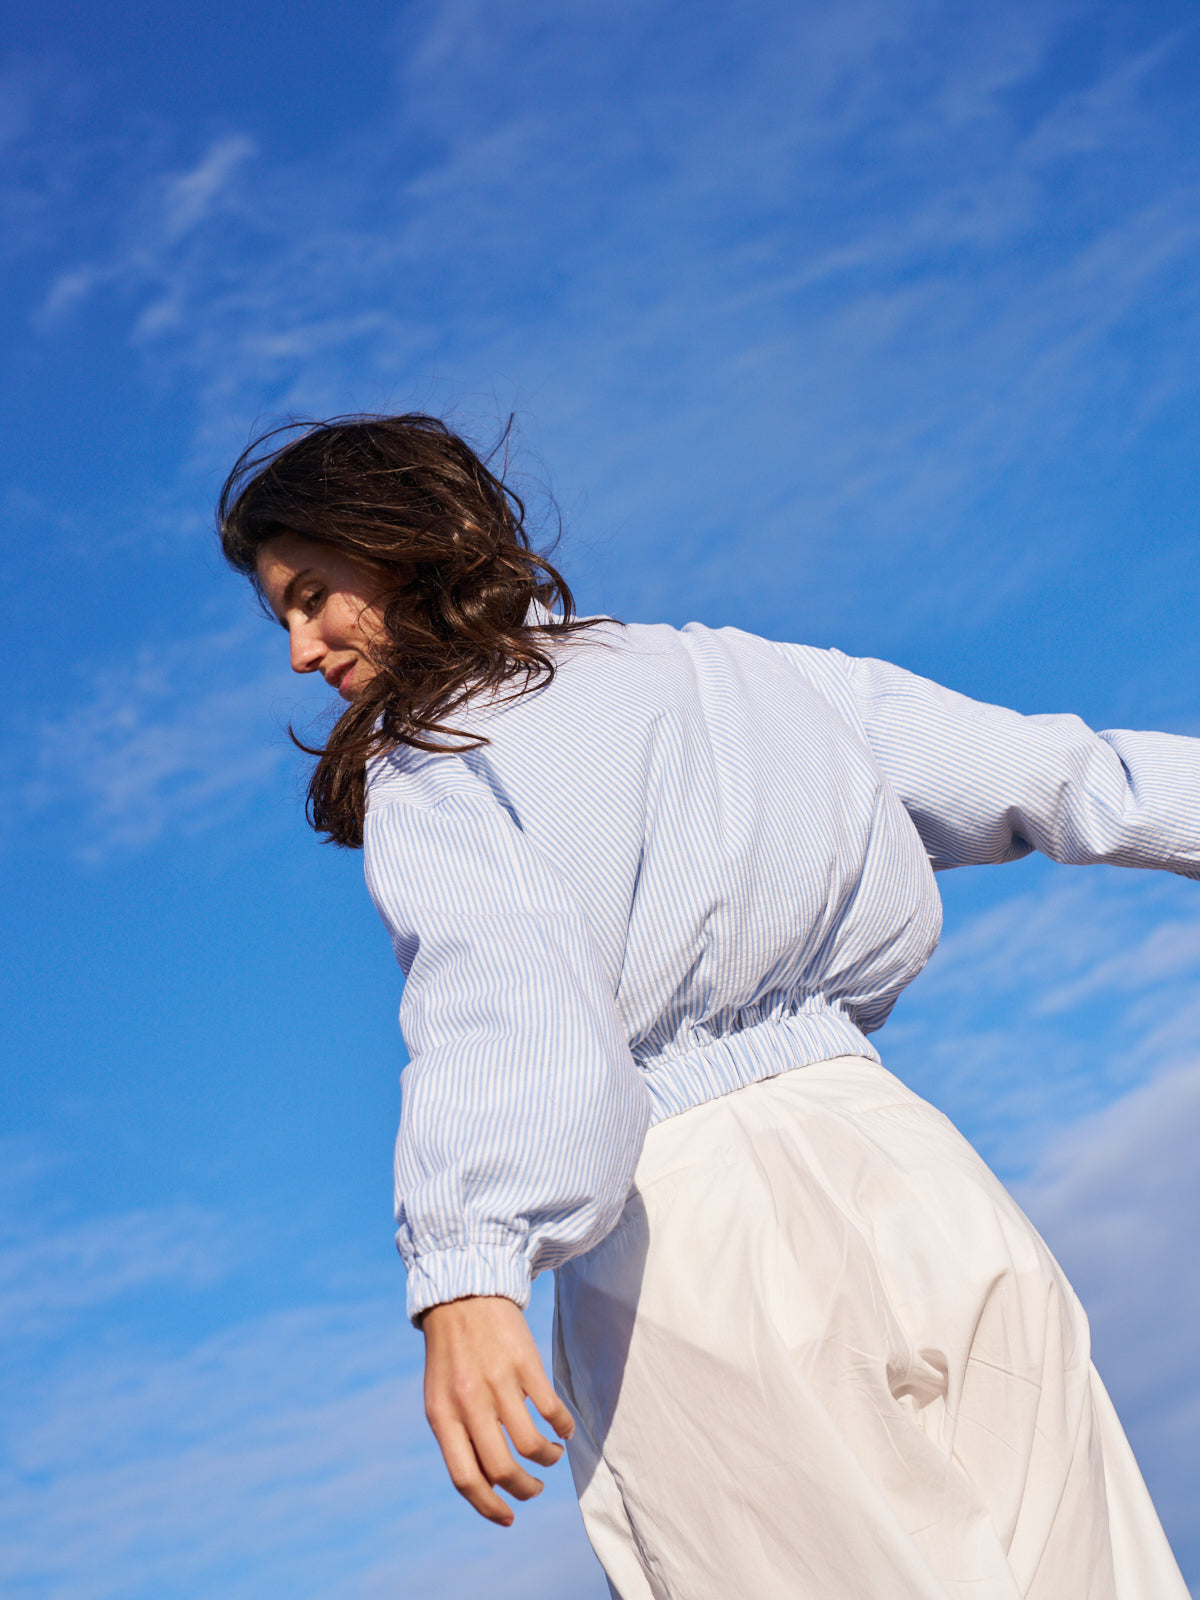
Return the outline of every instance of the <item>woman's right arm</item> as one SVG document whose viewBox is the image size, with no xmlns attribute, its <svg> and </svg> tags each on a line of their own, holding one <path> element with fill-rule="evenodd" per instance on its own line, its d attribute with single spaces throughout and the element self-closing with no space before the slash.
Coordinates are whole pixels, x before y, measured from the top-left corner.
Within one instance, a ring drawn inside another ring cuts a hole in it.
<svg viewBox="0 0 1200 1600">
<path fill-rule="evenodd" d="M 524 1306 L 533 1275 L 587 1249 L 610 1230 L 624 1204 L 650 1116 L 649 1092 L 633 1061 L 590 928 L 569 887 L 488 792 L 468 778 L 429 806 L 390 802 L 368 811 L 364 854 L 368 883 L 407 977 L 400 1021 L 411 1059 L 402 1076 L 402 1116 L 396 1151 L 397 1242 L 409 1273 L 409 1314 L 415 1320 L 430 1306 L 472 1295 L 502 1295 Z"/>
<path fill-rule="evenodd" d="M 563 1446 L 539 1433 L 524 1405 L 527 1398 L 562 1439 L 569 1439 L 574 1428 L 570 1413 L 545 1374 L 537 1348 L 521 1310 L 504 1297 L 470 1297 L 431 1307 L 420 1322 L 426 1341 L 425 1410 L 455 1487 L 482 1516 L 502 1526 L 512 1525 L 513 1511 L 494 1491 L 497 1485 L 521 1501 L 540 1494 L 543 1483 L 522 1468 L 512 1451 L 546 1468 L 560 1460 Z"/>
<path fill-rule="evenodd" d="M 649 1117 L 649 1093 L 633 1062 L 587 921 L 569 889 L 507 814 L 455 764 L 442 766 L 451 788 L 430 806 L 388 802 L 368 811 L 365 845 L 367 881 L 407 977 L 400 1019 L 411 1059 L 402 1076 L 402 1120 L 396 1148 L 397 1243 L 408 1270 L 408 1306 L 426 1339 L 425 1409 L 455 1485 L 481 1515 L 504 1526 L 513 1518 L 494 1486 L 527 1500 L 542 1487 L 512 1455 L 551 1466 L 562 1448 L 538 1432 L 524 1407 L 527 1397 L 561 1438 L 570 1437 L 572 1419 L 547 1378 L 523 1315 L 532 1275 L 590 1247 L 611 1229 L 625 1202 Z"/>
</svg>

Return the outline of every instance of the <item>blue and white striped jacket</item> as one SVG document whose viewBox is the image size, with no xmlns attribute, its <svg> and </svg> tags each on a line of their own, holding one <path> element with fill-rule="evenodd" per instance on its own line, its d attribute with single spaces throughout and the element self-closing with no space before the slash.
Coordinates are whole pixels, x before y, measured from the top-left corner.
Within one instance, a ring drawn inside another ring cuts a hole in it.
<svg viewBox="0 0 1200 1600">
<path fill-rule="evenodd" d="M 969 700 L 891 665 L 720 629 L 603 624 L 557 646 L 558 674 L 547 688 L 502 704 L 472 705 L 462 720 L 491 741 L 470 754 L 427 754 L 402 747 L 371 766 L 365 839 L 366 879 L 407 978 L 399 1019 L 408 1048 L 395 1167 L 399 1248 L 409 1270 L 409 1315 L 463 1294 L 501 1294 L 525 1305 L 532 1276 L 596 1244 L 620 1215 L 647 1126 L 751 1082 L 840 1053 L 879 1057 L 867 1041 L 937 944 L 941 908 L 932 870 L 968 863 L 1005 862 L 1037 849 L 1058 860 L 1163 868 L 1200 878 L 1200 741 L 1158 733 L 1093 733 L 1075 716 L 1025 716 Z"/>
</svg>

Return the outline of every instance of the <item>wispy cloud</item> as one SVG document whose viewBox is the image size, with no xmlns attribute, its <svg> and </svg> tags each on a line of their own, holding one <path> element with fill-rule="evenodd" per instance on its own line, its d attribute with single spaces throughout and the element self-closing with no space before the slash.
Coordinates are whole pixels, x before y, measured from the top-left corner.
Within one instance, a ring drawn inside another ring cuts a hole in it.
<svg viewBox="0 0 1200 1600">
<path fill-rule="evenodd" d="M 1037 884 L 983 911 L 955 915 L 961 892 L 946 878 L 953 930 L 878 1039 L 885 1063 L 949 1114 L 1010 1183 L 1068 1272 L 1092 1320 L 1098 1363 L 1123 1416 L 1177 1550 L 1194 1568 L 1200 1553 L 1194 1530 L 1200 1385 L 1194 1369 L 1192 1329 L 1200 1309 L 1200 1283 L 1191 1267 L 1200 1215 L 1200 1184 L 1193 1152 L 1200 1133 L 1200 1004 L 1200 912 L 1193 883 L 1160 875 L 1063 869 L 1030 863 Z"/>
<path fill-rule="evenodd" d="M 288 667 L 279 632 L 254 620 L 161 647 L 139 649 L 128 664 L 79 675 L 87 683 L 69 711 L 41 716 L 32 735 L 36 761 L 22 788 L 28 811 L 65 810 L 75 824 L 75 848 L 82 859 L 96 861 L 113 850 L 144 849 L 169 828 L 185 833 L 210 826 L 239 811 L 283 768 L 296 766 L 296 754 L 283 730 L 290 714 L 304 727 L 327 697 L 303 692 Z"/>
<path fill-rule="evenodd" d="M 572 1600 L 600 1600 L 607 1591 L 583 1534 L 565 1461 L 548 1479 L 547 1493 L 506 1534 L 485 1524 L 455 1495 L 422 1414 L 420 1340 L 405 1320 L 400 1264 L 384 1259 L 369 1291 L 352 1296 L 329 1289 L 317 1300 L 247 1315 L 220 1314 L 219 1298 L 239 1304 L 235 1281 L 259 1248 L 246 1219 L 179 1204 L 77 1218 L 33 1205 L 62 1162 L 20 1140 L 7 1139 L 0 1197 L 0 1590 L 62 1600 L 207 1599 L 216 1592 L 241 1600 L 284 1592 L 301 1600 L 369 1600 L 399 1593 L 467 1600 L 483 1587 L 498 1600 L 516 1600 L 532 1591 Z M 549 1362 L 550 1284 L 544 1279 L 536 1290 L 530 1321 Z M 168 1308 L 191 1300 L 204 1309 L 189 1321 Z"/>
<path fill-rule="evenodd" d="M 255 153 L 255 143 L 245 135 L 235 134 L 215 140 L 195 163 L 181 171 L 161 166 L 146 167 L 142 159 L 120 176 L 134 182 L 136 199 L 131 207 L 107 218 L 108 228 L 116 232 L 116 239 L 100 259 L 66 268 L 52 282 L 34 319 L 47 328 L 67 313 L 76 311 L 88 297 L 106 287 L 152 295 L 171 279 L 178 247 L 203 224 L 219 225 L 224 214 L 238 207 L 240 196 L 231 182 L 238 171 Z M 135 335 L 147 313 L 144 309 L 137 316 Z"/>
<path fill-rule="evenodd" d="M 955 913 L 956 885 L 942 878 L 950 900 L 951 929 L 927 970 L 906 994 L 878 1041 L 886 1063 L 955 1118 L 1006 1177 L 1027 1176 L 1050 1137 L 1135 1086 L 1194 1060 L 1197 980 L 1200 976 L 1200 908 L 1190 881 L 1143 873 L 1069 869 L 1031 863 L 1013 870 L 1036 877 L 1035 886 L 960 920 Z"/>
<path fill-rule="evenodd" d="M 1194 1270 L 1196 1237 L 1200 1224 L 1200 1169 L 1194 1156 L 1200 1133 L 1200 1060 L 1194 1060 L 1125 1096 L 1055 1140 L 1019 1195 L 1066 1269 L 1091 1316 L 1097 1362 L 1145 1466 L 1155 1498 L 1181 1559 L 1193 1567 L 1200 1555 L 1195 1513 L 1200 1385 L 1195 1362 L 1195 1330 L 1200 1313 L 1200 1278 Z"/>
<path fill-rule="evenodd" d="M 1192 40 L 1134 7 L 1062 0 L 989 9 L 868 0 L 839 4 L 650 0 L 438 0 L 399 17 L 391 96 L 301 158 L 266 126 L 252 140 L 235 111 L 216 137 L 89 101 L 84 67 L 18 65 L 0 96 L 0 263 L 22 268 L 8 304 L 28 321 L 27 370 L 67 353 L 104 393 L 121 356 L 167 415 L 143 489 L 130 496 L 118 462 L 104 525 L 43 464 L 13 459 L 4 506 L 35 553 L 120 547 L 111 582 L 135 588 L 140 530 L 167 521 L 198 545 L 215 482 L 259 420 L 410 403 L 453 412 L 485 440 L 511 404 L 528 413 L 526 462 L 545 457 L 567 488 L 585 599 L 633 616 L 703 616 L 840 644 L 864 616 L 872 648 L 887 654 L 1093 570 L 1117 524 L 1071 525 L 1072 484 L 1101 501 L 1112 461 L 1192 434 L 1199 324 Z M 55 1335 L 35 1382 L 0 1355 L 4 1429 L 0 1586 L 60 1600 L 304 1597 L 600 1595 L 563 1475 L 509 1536 L 481 1527 L 453 1500 L 420 1418 L 415 1341 L 386 1293 L 240 1317 L 205 1337 L 152 1327 L 146 1296 L 206 1295 L 229 1262 L 226 1224 L 171 1205 L 8 1238 L 0 1260 L 0 1307 L 17 1327 Z M 1009 904 L 959 917 L 942 950 L 878 1041 L 888 1063 L 951 1112 L 1021 1191 L 1092 1306 L 1099 1352 L 1178 1529 L 1194 1515 L 1197 1398 L 1184 1347 L 1197 1308 L 1179 1273 L 1191 1256 L 1200 929 L 1193 885 L 1121 874 L 1057 874 L 1026 864 L 1005 878 Z M 164 642 L 122 643 L 125 610 L 85 667 L 18 721 L 8 763 L 9 828 L 42 818 L 63 847 L 95 860 L 198 832 L 246 809 L 297 765 L 281 725 L 313 714 L 264 625 L 210 627 L 208 568 L 186 572 L 190 610 Z"/>
<path fill-rule="evenodd" d="M 864 577 L 905 604 L 873 608 L 874 647 L 886 653 L 946 616 L 981 616 L 1073 562 L 1079 535 L 1036 539 L 1040 493 L 1073 458 L 1097 473 L 1195 389 L 1188 353 L 1200 332 L 1194 149 L 1155 89 L 1188 40 L 1167 31 L 1135 50 L 1086 5 L 1012 6 L 988 21 L 915 5 L 752 6 L 754 23 L 709 4 L 683 29 L 670 7 L 442 3 L 406 21 L 391 105 L 321 157 L 301 163 L 236 129 L 184 154 L 161 129 L 153 140 L 80 138 L 65 188 L 37 163 L 39 213 L 60 228 L 39 314 L 45 339 L 72 337 L 85 313 L 113 315 L 156 386 L 188 395 L 193 444 L 170 494 L 195 509 L 260 418 L 416 403 L 452 411 L 485 439 L 511 403 L 538 414 L 527 443 L 573 485 L 582 594 L 627 616 L 736 616 L 765 631 L 835 640 L 861 613 Z M 274 682 L 258 671 L 212 680 L 213 636 L 126 669 L 102 670 L 100 691 L 38 735 L 38 800 L 71 781 L 87 792 L 99 849 L 152 838 L 276 772 L 280 749 L 259 739 L 250 704 Z M 1046 65 L 1070 28 L 1086 23 L 1099 42 L 1081 82 L 1055 87 Z"/>
<path fill-rule="evenodd" d="M 36 1231 L 27 1225 L 0 1229 L 0 1342 L 12 1343 L 58 1331 L 79 1313 L 137 1290 L 169 1284 L 191 1289 L 215 1281 L 228 1266 L 228 1235 L 212 1214 L 197 1208 L 177 1207 L 165 1212 L 144 1210 L 91 1218 L 57 1232 Z"/>
<path fill-rule="evenodd" d="M 239 1600 L 284 1590 L 302 1600 L 382 1600 L 398 1592 L 467 1600 L 483 1586 L 499 1600 L 515 1600 L 533 1590 L 571 1600 L 599 1600 L 605 1590 L 582 1535 L 564 1468 L 551 1476 L 547 1497 L 523 1511 L 509 1535 L 484 1526 L 454 1496 L 420 1414 L 419 1341 L 403 1322 L 398 1293 L 298 1307 L 247 1318 L 172 1353 L 129 1328 L 119 1343 L 91 1338 L 85 1291 L 56 1307 L 52 1278 L 78 1272 L 94 1303 L 125 1287 L 156 1282 L 191 1287 L 212 1270 L 211 1235 L 227 1221 L 197 1214 L 145 1212 L 98 1220 L 87 1227 L 25 1241 L 14 1276 L 42 1286 L 48 1311 L 69 1310 L 77 1320 L 75 1341 L 20 1393 L 21 1367 L 3 1362 L 4 1448 L 0 1463 L 0 1582 L 58 1600 L 105 1600 L 114 1592 L 145 1600 L 167 1591 L 183 1600 L 204 1600 L 216 1590 Z M 1200 1077 L 1194 1065 L 1160 1076 L 1052 1141 L 1019 1195 L 1065 1264 L 1091 1311 L 1099 1358 L 1181 1552 L 1189 1550 L 1197 1388 L 1190 1330 L 1200 1309 L 1198 1285 L 1182 1276 L 1200 1200 L 1193 1151 L 1200 1114 Z M 532 1315 L 544 1346 L 548 1330 L 547 1284 L 541 1283 Z"/>
<path fill-rule="evenodd" d="M 162 224 L 164 239 L 173 244 L 212 215 L 235 170 L 256 152 L 254 142 L 243 135 L 233 135 L 215 141 L 191 170 L 170 176 L 165 183 L 162 206 Z"/>
<path fill-rule="evenodd" d="M 598 1600 L 606 1591 L 582 1534 L 564 1464 L 541 1501 L 526 1509 L 508 1535 L 486 1526 L 455 1496 L 423 1420 L 418 1365 L 421 1342 L 403 1322 L 398 1295 L 273 1313 L 233 1326 L 175 1356 L 129 1343 L 118 1353 L 81 1345 L 37 1386 L 36 1408 L 9 1396 L 0 1537 L 0 1581 L 15 1592 L 31 1587 L 48 1600 L 103 1600 L 115 1593 L 142 1600 L 168 1593 L 182 1600 L 205 1600 L 216 1591 L 243 1600 L 283 1591 L 302 1600 L 420 1594 L 439 1600 L 468 1600 L 482 1582 L 489 1594 L 513 1600 L 533 1590 L 571 1600 Z M 545 1339 L 548 1305 L 543 1293 L 534 1318 Z"/>
<path fill-rule="evenodd" d="M 712 6 L 685 31 L 665 28 L 670 8 L 466 6 L 445 1 L 407 33 L 388 121 L 299 172 L 283 153 L 230 134 L 182 170 L 149 172 L 106 258 L 65 265 L 48 301 L 64 309 L 107 281 L 128 298 L 130 333 L 155 369 L 197 386 L 204 459 L 225 461 L 270 392 L 280 408 L 308 413 L 417 393 L 454 397 L 464 374 L 502 375 L 571 459 L 621 414 L 630 470 L 603 490 L 597 518 L 620 530 L 633 516 L 704 535 L 736 527 L 731 561 L 750 591 L 804 527 L 812 563 L 848 536 L 899 563 L 916 537 L 962 537 L 959 515 L 1014 462 L 1067 449 L 1113 328 L 1155 307 L 1156 327 L 1196 325 L 1200 299 L 1182 267 L 1195 249 L 1194 156 L 1149 103 L 1148 76 L 1186 43 L 1168 33 L 1133 58 L 1100 59 L 1087 85 L 1026 112 L 1019 105 L 1079 7 L 1010 8 L 991 27 L 917 7 L 755 7 L 755 27 Z M 739 466 L 764 449 L 795 462 L 787 503 L 770 505 Z M 718 435 L 727 483 L 687 491 L 687 462 L 707 459 Z M 667 449 L 680 464 L 670 514 L 654 467 Z M 1012 560 L 1003 540 L 988 570 L 999 582 Z M 1132 397 L 1125 425 L 1137 428 L 1145 399 Z M 887 504 L 886 541 L 867 533 Z M 1100 381 L 1131 386 L 1116 362 Z M 1140 182 L 1125 189 L 1133 150 Z"/>
<path fill-rule="evenodd" d="M 1091 1317 L 1098 1364 L 1122 1415 L 1178 1552 L 1194 1570 L 1200 1555 L 1194 1511 L 1200 1465 L 1196 1449 L 1200 1386 L 1195 1370 L 1193 1329 L 1200 1310 L 1200 1283 L 1193 1269 L 1200 1214 L 1200 1176 L 1193 1154 L 1200 1135 L 1200 1005 L 1200 909 L 1192 882 L 1155 875 L 1029 865 L 1037 883 L 988 909 L 963 916 L 965 892 L 946 879 L 952 932 L 877 1039 L 886 1064 L 948 1113 L 1007 1179 L 1064 1266 Z"/>
</svg>

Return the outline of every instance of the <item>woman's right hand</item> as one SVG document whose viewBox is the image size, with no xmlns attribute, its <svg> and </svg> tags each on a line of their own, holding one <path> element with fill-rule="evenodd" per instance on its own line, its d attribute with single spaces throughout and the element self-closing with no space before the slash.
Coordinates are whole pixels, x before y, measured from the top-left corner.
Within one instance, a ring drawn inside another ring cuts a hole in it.
<svg viewBox="0 0 1200 1600">
<path fill-rule="evenodd" d="M 560 1460 L 564 1446 L 540 1434 L 524 1405 L 527 1397 L 563 1441 L 574 1431 L 570 1413 L 549 1382 L 523 1313 L 510 1299 L 487 1295 L 450 1301 L 428 1309 L 420 1322 L 426 1340 L 425 1410 L 455 1487 L 481 1515 L 502 1526 L 511 1526 L 514 1511 L 494 1492 L 497 1486 L 521 1501 L 541 1493 L 544 1484 L 522 1468 L 514 1456 L 510 1444 L 523 1458 L 548 1467 Z"/>
</svg>

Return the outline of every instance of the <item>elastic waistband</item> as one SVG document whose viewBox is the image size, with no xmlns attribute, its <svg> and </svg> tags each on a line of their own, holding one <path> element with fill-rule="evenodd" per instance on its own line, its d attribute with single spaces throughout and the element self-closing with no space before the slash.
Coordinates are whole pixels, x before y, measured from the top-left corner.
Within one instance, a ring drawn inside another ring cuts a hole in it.
<svg viewBox="0 0 1200 1600">
<path fill-rule="evenodd" d="M 679 1052 L 669 1052 L 645 1058 L 634 1055 L 650 1090 L 653 1108 L 651 1126 L 745 1086 L 810 1064 L 844 1056 L 863 1057 L 878 1064 L 880 1057 L 865 1035 L 841 1013 L 827 1009 L 810 1009 L 765 1019 L 743 1028 L 718 1035 Z"/>
</svg>

